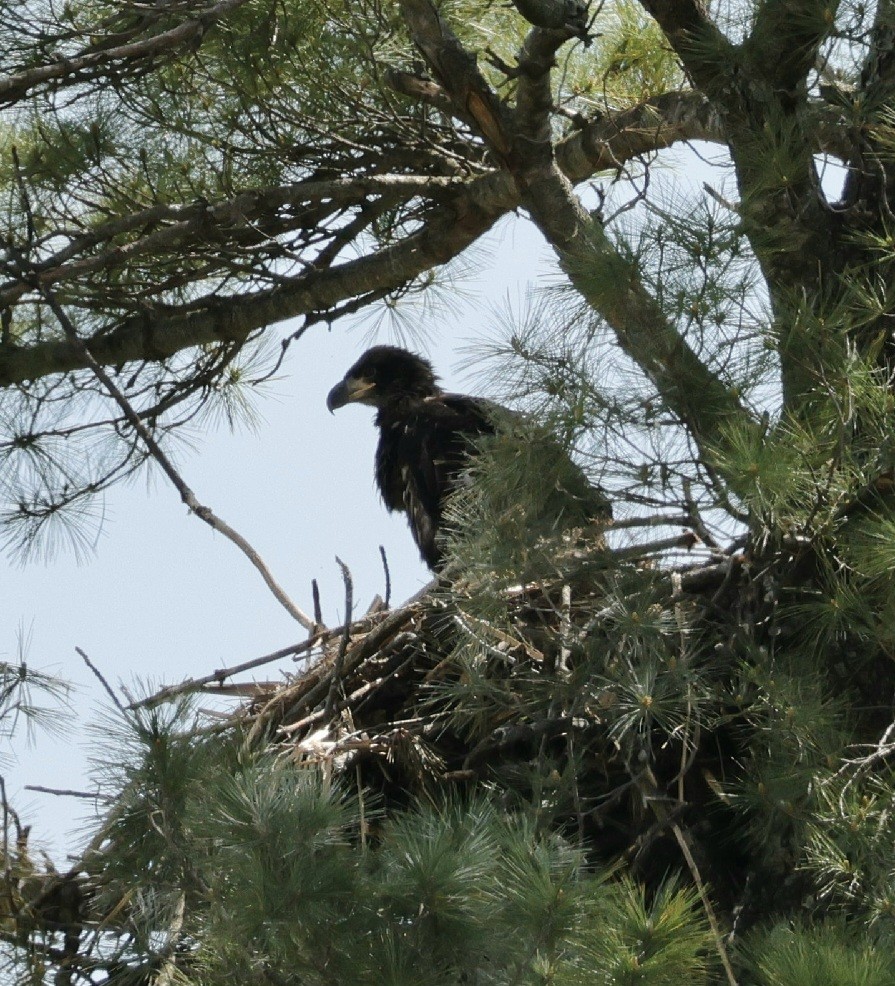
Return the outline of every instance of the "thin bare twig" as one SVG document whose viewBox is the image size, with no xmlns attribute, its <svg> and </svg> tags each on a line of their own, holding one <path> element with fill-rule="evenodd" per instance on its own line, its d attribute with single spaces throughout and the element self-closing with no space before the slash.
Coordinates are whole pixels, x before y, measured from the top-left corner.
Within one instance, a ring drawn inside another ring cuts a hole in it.
<svg viewBox="0 0 895 986">
<path fill-rule="evenodd" d="M 62 797 L 72 797 L 76 798 L 102 802 L 107 804 L 113 802 L 114 798 L 109 796 L 103 795 L 98 792 L 88 792 L 66 789 L 59 789 L 38 785 L 25 785 L 24 789 L 30 791 Z"/>
<path fill-rule="evenodd" d="M 384 606 L 387 610 L 390 606 L 391 590 L 391 585 L 390 572 L 387 557 L 384 546 L 380 544 L 379 551 L 384 571 L 385 581 L 385 591 Z"/>
<path fill-rule="evenodd" d="M 314 618 L 318 625 L 323 626 L 323 620 L 319 586 L 316 579 L 312 579 L 311 583 L 314 614 Z"/>
<path fill-rule="evenodd" d="M 638 558 L 660 553 L 675 548 L 690 550 L 699 542 L 699 538 L 691 531 L 686 531 L 680 535 L 651 542 L 615 549 L 610 553 L 614 562 Z"/>
<path fill-rule="evenodd" d="M 659 791 L 652 773 L 648 770 L 637 778 L 638 787 L 660 824 L 671 829 L 679 846 L 698 892 L 714 939 L 714 943 L 730 986 L 739 986 L 724 943 L 719 921 L 691 849 L 688 838 L 665 806 L 663 796 Z"/>
<path fill-rule="evenodd" d="M 129 708 L 137 708 L 150 707 L 182 694 L 199 690 L 210 684 L 222 684 L 229 677 L 273 662 L 289 656 L 297 657 L 343 632 L 343 627 L 339 627 L 317 634 L 305 641 L 276 651 L 266 655 L 226 668 L 218 669 L 203 677 L 186 680 L 177 685 L 165 687 L 152 695 L 133 704 Z"/>
<path fill-rule="evenodd" d="M 75 647 L 75 651 L 84 661 L 93 674 L 97 678 L 112 701 L 121 713 L 126 713 L 126 709 L 104 676 L 80 647 Z"/>
<path fill-rule="evenodd" d="M 372 630 L 355 646 L 346 653 L 341 675 L 350 674 L 385 641 L 413 618 L 418 596 L 414 596 L 399 609 L 389 612 L 384 611 L 376 615 L 383 617 L 381 622 Z M 279 718 L 280 723 L 290 724 L 295 715 L 301 715 L 303 710 L 314 708 L 328 689 L 328 679 L 318 676 L 316 678 L 306 677 L 302 683 L 304 690 L 297 693 L 292 703 Z M 259 722 L 263 719 L 270 707 L 274 705 L 276 700 L 272 700 L 257 716 Z M 348 629 L 357 633 L 364 627 L 363 621 L 358 621 Z M 346 629 L 344 627 L 331 633 L 331 638 Z"/>
<path fill-rule="evenodd" d="M 691 527 L 701 540 L 717 553 L 722 553 L 722 548 L 708 528 L 705 523 L 698 505 L 692 494 L 692 482 L 689 477 L 683 477 L 683 490 L 685 503 L 689 516 L 686 526 Z"/>
<path fill-rule="evenodd" d="M 177 685 L 167 686 L 154 694 L 129 705 L 128 709 L 148 708 L 182 694 L 203 690 L 207 685 L 224 682 L 228 678 L 289 656 L 296 660 L 321 645 L 346 634 L 346 624 L 329 629 L 320 628 L 313 636 L 302 642 L 230 667 L 218 669 L 203 677 L 185 680 Z M 347 631 L 359 635 L 378 623 L 379 627 L 371 636 L 374 641 L 379 641 L 381 632 L 388 633 L 410 618 L 412 608 L 425 592 L 416 594 L 399 609 L 392 612 L 381 611 L 371 612 L 347 627 Z M 425 590 L 432 589 L 430 583 Z"/>
<path fill-rule="evenodd" d="M 325 708 L 325 717 L 329 719 L 335 705 L 337 691 L 341 684 L 341 678 L 345 655 L 347 651 L 350 640 L 351 620 L 353 608 L 353 581 L 350 571 L 343 561 L 337 556 L 336 561 L 341 570 L 345 589 L 345 617 L 344 630 L 334 663 Z"/>
<path fill-rule="evenodd" d="M 363 684 L 334 705 L 332 713 L 337 713 L 345 708 L 356 709 L 356 703 L 381 686 L 384 681 L 395 676 L 412 664 L 413 657 L 400 659 L 402 655 L 398 655 L 398 664 L 389 668 L 376 678 Z M 281 726 L 280 731 L 287 736 L 307 730 L 311 726 L 326 718 L 330 715 L 324 707 L 319 707 L 301 719 Z M 404 634 L 399 634 L 397 640 Z M 412 638 L 412 633 L 406 635 Z M 305 703 L 310 706 L 311 702 Z"/>
<path fill-rule="evenodd" d="M 690 514 L 664 514 L 660 513 L 646 516 L 635 516 L 628 518 L 613 520 L 610 525 L 612 530 L 617 530 L 633 528 L 665 526 L 674 527 L 687 527 L 690 523 Z"/>
<path fill-rule="evenodd" d="M 671 827 L 697 888 L 714 938 L 716 947 L 727 977 L 730 986 L 739 986 L 732 967 L 721 933 L 720 926 L 708 893 L 685 836 L 679 825 L 673 822 Z"/>
<path fill-rule="evenodd" d="M 261 557 L 246 539 L 215 514 L 210 508 L 200 503 L 191 489 L 182 478 L 125 396 L 102 366 L 94 357 L 51 290 L 45 287 L 38 287 L 60 324 L 70 342 L 81 350 L 85 363 L 91 370 L 122 410 L 130 425 L 143 441 L 151 455 L 161 467 L 179 493 L 182 500 L 193 513 L 236 545 L 254 565 L 275 597 L 294 619 L 309 631 L 314 631 L 316 622 L 296 606 L 276 581 Z"/>
</svg>

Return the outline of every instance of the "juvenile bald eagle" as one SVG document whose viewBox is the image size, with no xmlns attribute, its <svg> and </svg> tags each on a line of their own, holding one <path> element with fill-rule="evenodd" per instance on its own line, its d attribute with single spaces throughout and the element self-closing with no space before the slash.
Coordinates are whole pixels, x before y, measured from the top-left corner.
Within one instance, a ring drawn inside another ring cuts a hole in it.
<svg viewBox="0 0 895 986">
<path fill-rule="evenodd" d="M 430 362 L 417 355 L 394 346 L 376 346 L 365 352 L 327 396 L 327 406 L 331 412 L 349 403 L 364 403 L 377 409 L 375 421 L 381 432 L 375 459 L 375 480 L 389 511 L 404 511 L 423 560 L 433 569 L 440 567 L 444 550 L 438 535 L 442 527 L 446 501 L 468 476 L 469 456 L 476 453 L 479 438 L 497 433 L 501 420 L 508 421 L 518 416 L 482 398 L 447 393 L 439 386 Z M 589 485 L 579 469 L 568 462 L 592 494 L 593 516 L 605 519 L 612 515 L 603 492 Z"/>
</svg>

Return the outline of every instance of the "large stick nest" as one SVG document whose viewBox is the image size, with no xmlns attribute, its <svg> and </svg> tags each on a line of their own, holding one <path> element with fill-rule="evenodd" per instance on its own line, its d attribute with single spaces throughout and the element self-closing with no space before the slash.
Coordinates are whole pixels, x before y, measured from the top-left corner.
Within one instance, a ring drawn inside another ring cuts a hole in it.
<svg viewBox="0 0 895 986">
<path fill-rule="evenodd" d="M 483 619 L 475 606 L 475 590 L 462 578 L 437 581 L 399 609 L 376 602 L 364 616 L 336 629 L 318 626 L 307 640 L 279 652 L 166 689 L 139 704 L 150 706 L 187 692 L 242 696 L 243 704 L 214 727 L 299 766 L 316 766 L 389 814 L 415 801 L 485 792 L 509 809 L 535 806 L 547 825 L 586 847 L 596 865 L 619 861 L 650 886 L 676 871 L 710 897 L 729 927 L 740 928 L 776 910 L 798 911 L 806 891 L 794 849 L 783 838 L 773 851 L 757 850 L 743 834 L 749 816 L 728 794 L 742 776 L 754 730 L 747 699 L 738 705 L 727 686 L 743 663 L 730 641 L 743 632 L 758 646 L 776 603 L 780 578 L 768 564 L 758 565 L 743 544 L 706 554 L 690 531 L 646 545 L 609 549 L 602 543 L 559 560 L 553 576 L 491 591 L 503 614 L 500 620 Z M 618 709 L 625 697 L 609 684 L 594 686 L 586 658 L 588 644 L 604 641 L 624 595 L 607 598 L 606 584 L 624 585 L 626 577 L 633 586 L 649 584 L 654 608 L 668 620 L 668 634 L 680 633 L 682 654 L 695 644 L 719 689 L 713 715 L 654 725 L 620 737 Z M 64 933 L 73 954 L 83 925 L 107 920 L 91 903 L 103 879 L 101 832 L 83 861 L 65 875 L 48 874 L 34 884 L 22 911 L 29 927 Z M 279 682 L 238 684 L 235 677 L 292 656 L 304 666 Z M 883 673 L 891 691 L 892 661 L 862 672 L 867 690 L 879 690 Z M 351 578 L 345 569 L 346 611 L 351 612 Z M 869 738 L 883 719 L 866 724 Z"/>
<path fill-rule="evenodd" d="M 388 812 L 415 799 L 487 788 L 509 805 L 540 803 L 550 823 L 589 846 L 596 861 L 625 860 L 642 879 L 658 882 L 673 868 L 711 882 L 728 913 L 743 906 L 742 890 L 751 872 L 743 859 L 733 858 L 729 831 L 735 817 L 719 793 L 737 758 L 731 737 L 703 732 L 695 724 L 676 737 L 663 735 L 650 754 L 632 758 L 631 745 L 619 743 L 611 726 L 616 696 L 611 688 L 598 689 L 590 702 L 567 701 L 576 684 L 576 653 L 583 638 L 600 635 L 602 621 L 613 618 L 612 607 L 600 598 L 604 572 L 626 568 L 636 575 L 650 571 L 682 631 L 740 605 L 748 562 L 741 550 L 690 561 L 685 552 L 699 540 L 690 532 L 643 547 L 608 551 L 602 546 L 582 562 L 579 552 L 571 571 L 551 579 L 503 589 L 506 621 L 498 625 L 481 620 L 467 609 L 462 579 L 449 586 L 437 584 L 398 610 L 375 608 L 347 627 L 323 631 L 305 670 L 288 683 L 264 688 L 239 713 L 252 741 L 270 744 L 296 763 L 315 764 L 380 798 Z M 450 696 L 470 669 L 457 654 L 470 645 L 477 650 L 476 673 L 495 694 L 470 716 Z"/>
</svg>

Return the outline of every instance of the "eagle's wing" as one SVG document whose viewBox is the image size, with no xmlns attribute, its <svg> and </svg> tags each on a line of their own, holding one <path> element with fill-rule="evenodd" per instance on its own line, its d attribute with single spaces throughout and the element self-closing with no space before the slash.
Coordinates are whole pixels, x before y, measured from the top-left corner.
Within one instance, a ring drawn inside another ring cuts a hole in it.
<svg viewBox="0 0 895 986">
<path fill-rule="evenodd" d="M 522 416 L 483 399 L 453 394 L 440 393 L 403 405 L 401 414 L 381 423 L 381 438 L 377 456 L 377 482 L 388 509 L 406 512 L 411 530 L 422 556 L 430 567 L 437 568 L 443 556 L 439 538 L 449 497 L 468 477 L 469 456 L 476 453 L 480 438 L 497 433 L 515 434 L 530 447 L 533 441 L 545 458 L 545 477 L 555 475 L 555 481 L 546 485 L 539 508 L 545 517 L 572 526 L 611 517 L 611 507 L 603 491 L 592 484 L 554 436 L 544 430 L 531 432 L 531 424 Z"/>
<path fill-rule="evenodd" d="M 441 548 L 437 541 L 446 499 L 461 480 L 477 437 L 494 433 L 493 415 L 495 407 L 486 401 L 460 395 L 440 394 L 421 401 L 405 421 L 395 461 L 399 463 L 403 502 L 414 537 L 424 558 L 430 566 L 435 566 L 441 558 Z"/>
</svg>

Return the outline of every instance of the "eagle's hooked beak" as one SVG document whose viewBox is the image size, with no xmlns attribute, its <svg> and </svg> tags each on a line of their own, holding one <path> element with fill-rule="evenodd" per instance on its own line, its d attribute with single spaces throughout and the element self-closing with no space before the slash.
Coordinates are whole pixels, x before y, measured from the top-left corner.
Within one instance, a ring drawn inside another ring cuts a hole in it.
<svg viewBox="0 0 895 986">
<path fill-rule="evenodd" d="M 371 381 L 350 377 L 346 377 L 330 390 L 326 400 L 327 407 L 331 413 L 348 403 L 355 402 L 363 402 L 366 396 L 375 390 L 375 384 Z"/>
</svg>

